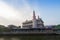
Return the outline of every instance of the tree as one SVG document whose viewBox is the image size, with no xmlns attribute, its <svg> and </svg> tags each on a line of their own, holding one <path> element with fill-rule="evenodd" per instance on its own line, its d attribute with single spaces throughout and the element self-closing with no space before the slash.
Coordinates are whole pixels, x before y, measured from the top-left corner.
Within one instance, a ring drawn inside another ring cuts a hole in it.
<svg viewBox="0 0 60 40">
<path fill-rule="evenodd" d="M 10 29 L 17 28 L 17 26 L 13 25 L 8 25 L 9 30 Z"/>
<path fill-rule="evenodd" d="M 60 24 L 58 25 L 56 25 L 55 28 L 60 29 Z"/>
<path fill-rule="evenodd" d="M 1 32 L 5 31 L 3 29 L 6 27 L 4 25 L 0 25 L 0 32 Z"/>
</svg>

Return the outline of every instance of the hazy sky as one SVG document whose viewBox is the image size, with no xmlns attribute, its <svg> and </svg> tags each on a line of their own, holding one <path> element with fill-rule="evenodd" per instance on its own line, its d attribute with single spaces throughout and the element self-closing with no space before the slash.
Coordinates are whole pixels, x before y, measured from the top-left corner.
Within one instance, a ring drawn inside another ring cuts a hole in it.
<svg viewBox="0 0 60 40">
<path fill-rule="evenodd" d="M 21 25 L 23 21 L 25 21 L 27 19 L 31 20 L 32 18 L 32 14 L 34 9 L 37 17 L 39 15 L 41 19 L 42 17 L 42 21 L 43 20 L 45 25 L 51 25 L 60 24 L 60 0 L 0 0 L 0 24 L 7 25 L 12 24 L 17 25 Z"/>
</svg>

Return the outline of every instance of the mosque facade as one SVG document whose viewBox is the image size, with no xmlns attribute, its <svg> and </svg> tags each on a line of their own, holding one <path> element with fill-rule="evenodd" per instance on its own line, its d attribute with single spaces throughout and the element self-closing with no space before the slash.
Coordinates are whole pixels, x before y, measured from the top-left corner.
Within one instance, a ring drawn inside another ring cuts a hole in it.
<svg viewBox="0 0 60 40">
<path fill-rule="evenodd" d="M 33 15 L 32 20 L 26 20 L 26 21 L 22 23 L 22 28 L 43 28 L 44 27 L 44 23 L 42 19 L 38 16 L 38 18 L 36 18 L 35 11 L 33 11 Z"/>
</svg>

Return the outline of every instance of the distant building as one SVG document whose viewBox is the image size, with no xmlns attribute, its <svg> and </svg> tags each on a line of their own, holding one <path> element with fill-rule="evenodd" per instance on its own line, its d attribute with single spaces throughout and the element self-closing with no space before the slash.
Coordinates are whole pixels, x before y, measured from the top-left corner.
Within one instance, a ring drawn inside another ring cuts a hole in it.
<svg viewBox="0 0 60 40">
<path fill-rule="evenodd" d="M 41 18 L 40 19 L 38 15 L 38 20 L 35 15 L 35 11 L 33 11 L 33 19 L 28 21 L 26 19 L 26 21 L 22 23 L 22 28 L 40 28 L 44 27 L 44 23 L 42 19 Z"/>
</svg>

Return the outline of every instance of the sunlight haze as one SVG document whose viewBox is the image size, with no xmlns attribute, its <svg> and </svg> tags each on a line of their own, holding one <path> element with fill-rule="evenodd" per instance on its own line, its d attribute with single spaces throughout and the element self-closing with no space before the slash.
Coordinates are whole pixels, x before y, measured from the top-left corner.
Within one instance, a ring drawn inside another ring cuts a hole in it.
<svg viewBox="0 0 60 40">
<path fill-rule="evenodd" d="M 41 19 L 42 17 L 42 21 L 43 20 L 45 25 L 51 25 L 60 24 L 60 1 L 58 0 L 0 0 L 0 24 L 5 25 L 13 24 L 16 25 L 21 25 L 23 21 L 24 22 L 26 20 L 32 20 L 33 9 L 34 11 L 35 9 L 36 16 L 38 16 L 39 15 Z"/>
</svg>

